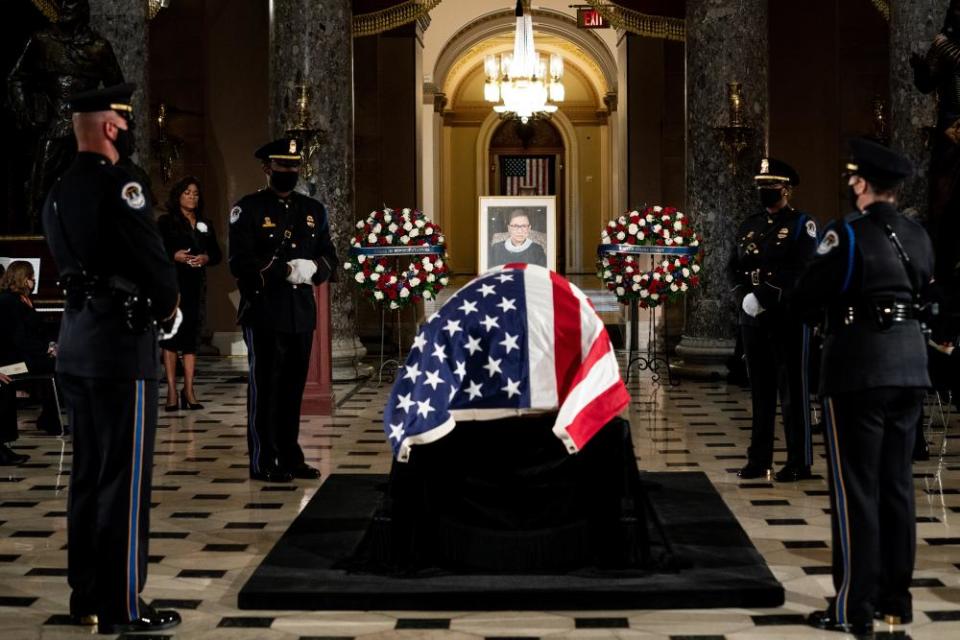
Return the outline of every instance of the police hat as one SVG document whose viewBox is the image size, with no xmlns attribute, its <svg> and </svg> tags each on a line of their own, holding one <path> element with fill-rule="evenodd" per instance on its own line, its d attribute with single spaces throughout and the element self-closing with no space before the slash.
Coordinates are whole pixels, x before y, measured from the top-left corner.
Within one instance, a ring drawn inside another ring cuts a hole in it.
<svg viewBox="0 0 960 640">
<path fill-rule="evenodd" d="M 129 116 L 133 109 L 131 102 L 131 97 L 136 88 L 135 83 L 121 83 L 113 86 L 86 91 L 72 95 L 68 99 L 68 105 L 71 112 L 76 113 L 82 113 L 114 110 L 125 116 Z"/>
<path fill-rule="evenodd" d="M 903 180 L 913 175 L 914 167 L 910 160 L 898 152 L 871 140 L 864 138 L 856 138 L 850 141 L 851 159 L 846 166 L 847 173 L 858 175 L 872 183 L 877 183 L 884 186 L 895 186 Z"/>
<path fill-rule="evenodd" d="M 783 183 L 792 186 L 798 186 L 800 183 L 800 177 L 797 171 L 790 165 L 782 161 L 772 158 L 764 158 L 761 161 L 759 173 L 753 177 L 758 186 L 769 184 Z"/>
<path fill-rule="evenodd" d="M 301 147 L 300 142 L 295 138 L 291 138 L 287 137 L 272 141 L 262 146 L 255 152 L 254 156 L 261 161 L 268 162 L 272 160 L 278 161 L 282 163 L 298 164 L 302 162 Z"/>
</svg>

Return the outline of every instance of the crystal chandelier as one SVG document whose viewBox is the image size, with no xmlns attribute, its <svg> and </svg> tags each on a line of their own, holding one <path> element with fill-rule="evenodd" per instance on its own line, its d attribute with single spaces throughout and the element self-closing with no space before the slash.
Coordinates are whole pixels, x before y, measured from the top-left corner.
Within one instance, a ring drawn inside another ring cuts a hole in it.
<svg viewBox="0 0 960 640">
<path fill-rule="evenodd" d="M 493 110 L 503 115 L 513 114 L 524 123 L 539 114 L 551 114 L 557 110 L 557 106 L 551 102 L 563 102 L 565 94 L 561 80 L 564 70 L 562 57 L 551 53 L 548 66 L 545 58 L 535 51 L 531 16 L 524 14 L 522 0 L 516 0 L 516 22 L 513 54 L 486 55 L 484 68 L 486 76 L 484 88 L 484 98 L 487 102 L 496 103 Z"/>
</svg>

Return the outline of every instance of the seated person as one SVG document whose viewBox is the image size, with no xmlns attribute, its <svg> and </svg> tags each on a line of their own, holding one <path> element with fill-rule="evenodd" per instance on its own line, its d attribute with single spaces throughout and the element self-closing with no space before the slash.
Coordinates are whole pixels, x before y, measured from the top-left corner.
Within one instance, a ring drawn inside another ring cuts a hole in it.
<svg viewBox="0 0 960 640">
<path fill-rule="evenodd" d="M 492 267 L 512 263 L 523 263 L 539 265 L 543 267 L 547 267 L 547 257 L 542 245 L 534 241 L 530 237 L 531 224 L 528 216 L 523 209 L 515 209 L 509 213 L 507 220 L 508 238 L 502 242 L 494 242 L 490 247 L 488 264 Z"/>
<path fill-rule="evenodd" d="M 391 475 L 388 504 L 378 526 L 389 520 L 391 545 L 385 564 L 410 568 L 439 567 L 463 571 L 522 573 L 572 570 L 586 566 L 642 567 L 648 547 L 642 494 L 627 421 L 617 418 L 630 402 L 608 334 L 585 295 L 561 277 L 542 267 L 528 265 L 517 268 L 495 268 L 467 284 L 422 326 L 385 406 L 383 426 L 396 457 Z"/>
<path fill-rule="evenodd" d="M 0 279 L 0 366 L 24 362 L 30 375 L 52 375 L 54 371 L 54 349 L 45 338 L 39 314 L 34 308 L 31 296 L 35 283 L 35 274 L 31 262 L 17 260 L 10 263 L 6 271 Z M 48 385 L 36 383 L 34 392 L 40 399 L 42 410 L 37 426 L 50 433 L 59 433 L 59 419 L 54 398 Z M 3 429 L 16 438 L 16 409 L 6 407 L 7 403 L 15 403 L 15 396 L 12 387 L 2 393 L 10 397 L 3 401 L 5 409 Z M 9 424 L 12 415 L 13 426 Z"/>
</svg>

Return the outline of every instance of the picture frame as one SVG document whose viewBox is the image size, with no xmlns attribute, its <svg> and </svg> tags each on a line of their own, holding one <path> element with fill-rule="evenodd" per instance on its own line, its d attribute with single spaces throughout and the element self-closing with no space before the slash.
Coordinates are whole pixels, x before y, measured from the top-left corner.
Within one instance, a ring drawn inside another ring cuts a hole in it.
<svg viewBox="0 0 960 640">
<path fill-rule="evenodd" d="M 479 230 L 478 237 L 478 274 L 501 264 L 512 262 L 522 262 L 542 265 L 556 272 L 557 266 L 557 223 L 556 219 L 557 201 L 556 196 L 480 196 L 478 215 Z M 526 223 L 521 219 L 526 216 Z"/>
</svg>

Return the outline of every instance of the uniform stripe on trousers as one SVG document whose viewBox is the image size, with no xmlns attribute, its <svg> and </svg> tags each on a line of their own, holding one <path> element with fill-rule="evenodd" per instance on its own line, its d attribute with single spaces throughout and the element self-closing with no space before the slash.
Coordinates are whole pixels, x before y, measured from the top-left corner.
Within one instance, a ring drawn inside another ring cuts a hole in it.
<svg viewBox="0 0 960 640">
<path fill-rule="evenodd" d="M 255 373 L 256 365 L 253 330 L 251 327 L 244 327 L 244 334 L 246 339 L 248 354 L 248 383 L 250 394 L 248 412 L 248 430 L 251 435 L 252 447 L 250 454 L 251 471 L 259 474 L 260 441 L 256 426 L 256 420 L 258 405 L 258 392 Z"/>
<path fill-rule="evenodd" d="M 810 417 L 809 372 L 810 331 L 809 327 L 805 323 L 802 327 L 803 336 L 802 339 L 802 356 L 801 387 L 802 399 L 801 397 L 804 434 L 804 464 L 810 467 L 813 463 L 812 440 Z"/>
<path fill-rule="evenodd" d="M 834 493 L 843 565 L 843 580 L 837 594 L 835 606 L 836 621 L 841 624 L 847 624 L 847 600 L 851 578 L 850 543 L 849 520 L 845 487 L 841 465 L 833 402 L 831 398 L 826 398 L 824 402 L 825 437 L 831 462 L 831 472 L 833 476 L 833 489 Z"/>
<path fill-rule="evenodd" d="M 139 527 L 142 485 L 145 407 L 144 406 L 145 380 L 136 380 L 135 385 L 135 403 L 132 450 L 132 465 L 129 498 L 129 510 L 127 552 L 127 599 L 126 608 L 129 621 L 140 618 L 139 607 Z"/>
</svg>

